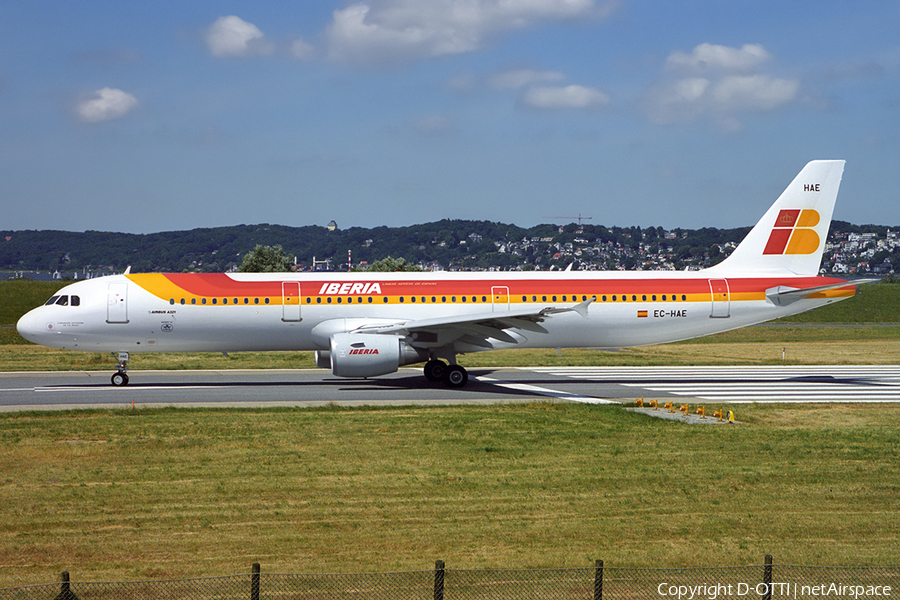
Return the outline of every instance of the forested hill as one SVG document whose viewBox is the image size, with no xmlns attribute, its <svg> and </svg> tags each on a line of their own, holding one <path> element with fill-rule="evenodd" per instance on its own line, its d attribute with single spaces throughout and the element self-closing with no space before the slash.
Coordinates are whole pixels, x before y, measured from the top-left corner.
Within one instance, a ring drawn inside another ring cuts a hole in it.
<svg viewBox="0 0 900 600">
<path fill-rule="evenodd" d="M 707 266 L 721 260 L 748 231 L 750 227 L 721 230 L 713 228 L 664 230 L 660 227 L 608 227 L 597 225 L 541 225 L 526 229 L 514 225 L 482 221 L 446 220 L 407 227 L 331 229 L 319 226 L 293 227 L 267 224 L 245 225 L 143 234 L 132 234 L 94 231 L 78 232 L 54 231 L 0 231 L 0 271 L 59 271 L 68 277 L 74 271 L 98 273 L 120 272 L 130 265 L 133 272 L 170 271 L 222 272 L 233 269 L 255 245 L 281 245 L 289 256 L 295 256 L 299 269 L 311 269 L 315 261 L 328 261 L 332 270 L 346 270 L 349 250 L 354 265 L 393 256 L 429 268 L 458 269 L 536 269 L 563 268 L 572 263 L 583 269 L 678 269 Z M 835 221 L 831 237 L 846 240 L 853 234 L 868 233 L 870 241 L 887 240 L 893 227 L 857 226 Z M 887 254 L 873 258 L 894 263 L 893 245 Z M 895 264 L 900 271 L 900 255 Z"/>
</svg>

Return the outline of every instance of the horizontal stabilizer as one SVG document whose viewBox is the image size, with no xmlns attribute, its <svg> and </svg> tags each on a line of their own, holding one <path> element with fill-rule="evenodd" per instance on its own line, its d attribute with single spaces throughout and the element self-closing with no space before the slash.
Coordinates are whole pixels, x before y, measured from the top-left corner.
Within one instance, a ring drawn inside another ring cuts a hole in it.
<svg viewBox="0 0 900 600">
<path fill-rule="evenodd" d="M 787 286 L 779 286 L 767 289 L 765 293 L 768 300 L 777 306 L 786 306 L 795 302 L 806 298 L 815 293 L 836 289 L 844 288 L 859 284 L 880 281 L 877 279 L 863 279 L 850 282 L 843 282 L 807 288 L 794 288 Z"/>
</svg>

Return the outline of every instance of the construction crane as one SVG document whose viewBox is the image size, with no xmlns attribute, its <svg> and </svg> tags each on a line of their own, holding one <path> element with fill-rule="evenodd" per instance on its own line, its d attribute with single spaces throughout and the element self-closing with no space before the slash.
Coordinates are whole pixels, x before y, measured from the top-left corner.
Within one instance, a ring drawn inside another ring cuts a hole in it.
<svg viewBox="0 0 900 600">
<path fill-rule="evenodd" d="M 583 216 L 579 213 L 578 217 L 572 216 L 546 216 L 541 218 L 548 219 L 577 219 L 578 225 L 581 226 L 582 224 L 582 220 L 590 220 L 593 218 L 589 216 Z"/>
</svg>

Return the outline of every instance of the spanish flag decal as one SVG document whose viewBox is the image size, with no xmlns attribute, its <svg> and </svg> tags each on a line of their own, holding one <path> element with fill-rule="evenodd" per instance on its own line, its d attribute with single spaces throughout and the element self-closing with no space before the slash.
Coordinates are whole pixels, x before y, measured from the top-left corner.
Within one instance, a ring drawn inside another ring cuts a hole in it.
<svg viewBox="0 0 900 600">
<path fill-rule="evenodd" d="M 815 253 L 820 245 L 820 238 L 813 228 L 819 223 L 820 215 L 815 209 L 787 209 L 780 211 L 763 253 L 765 255 L 806 255 Z"/>
<path fill-rule="evenodd" d="M 648 311 L 646 310 L 638 310 L 637 313 L 637 317 L 640 318 L 644 318 L 648 317 Z"/>
</svg>

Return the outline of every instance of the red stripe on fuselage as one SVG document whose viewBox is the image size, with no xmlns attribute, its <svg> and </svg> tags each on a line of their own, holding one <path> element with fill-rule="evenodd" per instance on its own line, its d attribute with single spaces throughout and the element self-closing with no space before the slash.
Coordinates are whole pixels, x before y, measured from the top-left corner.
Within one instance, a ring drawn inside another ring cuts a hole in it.
<svg viewBox="0 0 900 600">
<path fill-rule="evenodd" d="M 351 280 L 366 283 L 380 283 L 381 296 L 492 295 L 492 288 L 507 288 L 510 296 L 576 295 L 617 294 L 696 294 L 709 293 L 709 278 L 632 278 L 558 279 L 554 277 L 527 279 L 479 279 L 453 280 L 422 278 L 412 278 L 401 280 L 379 280 L 376 276 Z M 321 289 L 332 281 L 325 279 L 308 280 L 290 277 L 265 281 L 238 281 L 225 274 L 170 273 L 163 275 L 188 295 L 212 297 L 251 296 L 281 296 L 283 281 L 299 281 L 302 296 L 318 296 Z M 763 278 L 727 278 L 730 293 L 760 292 L 779 285 L 800 288 L 838 283 L 844 280 L 834 278 L 812 277 L 780 278 L 767 277 Z M 363 295 L 362 294 L 320 294 L 325 295 Z M 341 283 L 348 281 L 342 277 Z"/>
</svg>

